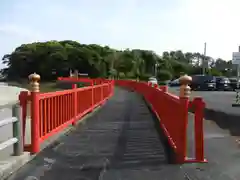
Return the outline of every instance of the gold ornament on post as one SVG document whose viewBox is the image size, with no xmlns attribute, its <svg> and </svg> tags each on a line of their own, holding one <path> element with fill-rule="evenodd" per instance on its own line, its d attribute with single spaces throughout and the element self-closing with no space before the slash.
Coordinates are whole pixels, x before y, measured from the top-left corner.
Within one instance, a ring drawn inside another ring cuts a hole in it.
<svg viewBox="0 0 240 180">
<path fill-rule="evenodd" d="M 179 97 L 182 98 L 189 98 L 189 97 L 191 93 L 191 89 L 189 85 L 192 81 L 192 77 L 189 76 L 185 74 L 186 75 L 181 76 L 179 79 L 179 81 L 181 86 L 180 87 L 180 92 Z"/>
<path fill-rule="evenodd" d="M 32 89 L 32 92 L 39 92 L 39 82 L 38 82 L 40 79 L 40 75 L 39 75 L 34 72 L 33 74 L 29 75 L 30 84 Z"/>
</svg>

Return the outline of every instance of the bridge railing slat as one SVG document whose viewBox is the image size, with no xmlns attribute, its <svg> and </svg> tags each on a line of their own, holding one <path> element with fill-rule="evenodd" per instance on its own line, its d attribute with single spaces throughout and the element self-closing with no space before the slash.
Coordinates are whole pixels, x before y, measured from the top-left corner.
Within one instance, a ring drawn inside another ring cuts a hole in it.
<svg viewBox="0 0 240 180">
<path fill-rule="evenodd" d="M 130 80 L 115 80 L 115 84 L 137 92 L 142 95 L 145 99 L 150 105 L 153 111 L 158 118 L 161 126 L 168 140 L 176 155 L 176 163 L 193 162 L 205 162 L 204 155 L 203 120 L 204 107 L 204 103 L 201 98 L 191 101 L 186 97 L 181 98 L 167 92 L 167 86 L 163 86 L 153 85 L 151 83 L 141 82 Z M 195 139 L 195 159 L 187 159 L 187 133 L 188 115 L 188 111 L 191 106 L 194 106 L 195 114 L 195 127 L 194 131 Z"/>
<path fill-rule="evenodd" d="M 95 79 L 89 79 L 85 78 L 84 80 L 73 78 L 61 78 L 61 77 L 57 80 L 68 81 L 73 83 L 72 89 L 68 90 L 53 92 L 44 93 L 38 92 L 32 92 L 30 93 L 22 92 L 19 97 L 21 106 L 23 107 L 23 130 L 25 134 L 27 104 L 30 102 L 31 106 L 30 112 L 31 120 L 31 144 L 25 144 L 25 149 L 33 153 L 38 153 L 40 150 L 40 146 L 42 142 L 71 125 L 75 125 L 79 119 L 91 111 L 98 106 L 104 103 L 113 93 L 113 81 L 109 80 Z M 77 88 L 75 82 L 88 82 L 92 85 L 81 88 Z"/>
</svg>

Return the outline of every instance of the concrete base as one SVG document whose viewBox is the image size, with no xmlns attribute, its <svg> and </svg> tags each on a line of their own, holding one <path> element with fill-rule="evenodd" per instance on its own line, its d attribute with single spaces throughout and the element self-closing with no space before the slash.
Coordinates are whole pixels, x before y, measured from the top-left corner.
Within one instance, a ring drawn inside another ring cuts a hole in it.
<svg viewBox="0 0 240 180">
<path fill-rule="evenodd" d="M 32 157 L 31 156 L 29 152 L 24 152 L 22 155 L 18 156 L 12 156 L 5 161 L 0 161 L 0 179 L 3 180 L 10 176 L 12 174 L 20 168 L 29 161 L 30 161 Z"/>
<path fill-rule="evenodd" d="M 232 107 L 240 107 L 240 104 L 238 104 L 234 103 L 233 105 L 232 103 Z"/>
</svg>

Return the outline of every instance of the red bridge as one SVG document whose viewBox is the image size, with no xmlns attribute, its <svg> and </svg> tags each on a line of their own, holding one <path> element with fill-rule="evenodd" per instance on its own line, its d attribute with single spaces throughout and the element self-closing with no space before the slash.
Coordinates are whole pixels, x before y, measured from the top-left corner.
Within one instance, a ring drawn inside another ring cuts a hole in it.
<svg viewBox="0 0 240 180">
<path fill-rule="evenodd" d="M 147 83 L 128 80 L 118 80 L 75 78 L 59 78 L 58 81 L 66 81 L 74 83 L 72 89 L 62 91 L 45 93 L 39 92 L 38 82 L 40 77 L 36 74 L 32 76 L 34 90 L 30 93 L 23 91 L 20 95 L 20 103 L 22 107 L 23 131 L 25 135 L 25 128 L 27 112 L 29 101 L 31 108 L 31 144 L 24 143 L 24 149 L 34 154 L 39 153 L 35 158 L 17 172 L 9 179 L 21 180 L 29 178 L 45 180 L 55 179 L 62 180 L 79 180 L 83 179 L 100 180 L 108 180 L 129 179 L 133 180 L 178 179 L 186 179 L 187 175 L 181 169 L 181 164 L 188 163 L 198 163 L 207 162 L 204 157 L 203 118 L 203 113 L 205 105 L 201 98 L 196 98 L 191 101 L 188 96 L 188 77 L 182 77 L 182 84 L 180 97 L 168 93 L 167 86 L 153 86 Z M 48 139 L 69 127 L 70 125 L 74 127 L 49 146 L 41 151 L 43 143 Z M 76 82 L 84 82 L 90 85 L 82 88 L 77 88 Z M 192 109 L 194 113 L 194 118 L 189 119 L 188 110 Z M 47 161 L 47 169 L 41 171 L 40 169 L 46 166 Z"/>
</svg>

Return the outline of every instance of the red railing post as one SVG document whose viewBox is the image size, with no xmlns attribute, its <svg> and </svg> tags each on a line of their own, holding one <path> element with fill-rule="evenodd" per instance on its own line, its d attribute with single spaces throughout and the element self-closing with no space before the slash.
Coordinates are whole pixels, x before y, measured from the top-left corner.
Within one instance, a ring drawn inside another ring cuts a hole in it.
<svg viewBox="0 0 240 180">
<path fill-rule="evenodd" d="M 77 90 L 77 84 L 72 84 L 72 89 L 74 90 L 73 95 L 73 100 L 74 106 L 73 104 L 74 109 L 74 113 L 75 119 L 72 124 L 74 127 L 76 124 L 77 119 L 76 118 L 78 114 L 77 113 L 78 106 L 77 97 L 77 93 L 76 88 Z"/>
<path fill-rule="evenodd" d="M 178 124 L 179 129 L 178 132 L 179 132 L 178 137 L 179 154 L 178 155 L 177 160 L 179 163 L 183 163 L 185 160 L 187 152 L 187 133 L 188 115 L 188 110 L 189 98 L 187 97 L 180 97 L 180 106 L 181 116 L 177 118 L 177 117 L 175 118 L 179 119 L 180 122 Z"/>
<path fill-rule="evenodd" d="M 195 98 L 194 98 L 193 102 L 195 110 L 195 120 L 194 124 L 195 136 L 195 157 L 197 162 L 203 162 L 204 160 L 204 141 L 203 126 L 203 122 L 204 114 L 205 104 L 201 97 L 197 97 Z"/>
<path fill-rule="evenodd" d="M 112 80 L 110 80 L 109 85 L 108 97 L 111 97 L 113 93 L 113 91 L 114 81 Z"/>
<path fill-rule="evenodd" d="M 31 137 L 32 153 L 38 153 L 40 150 L 40 142 L 39 125 L 40 127 L 39 118 L 39 103 L 38 92 L 31 92 L 31 124 Z"/>
<path fill-rule="evenodd" d="M 39 113 L 39 94 L 38 96 L 39 90 L 39 85 L 38 81 L 40 80 L 40 76 L 38 74 L 34 73 L 34 74 L 29 75 L 29 80 L 30 78 L 32 88 L 31 97 L 31 149 L 32 153 L 36 154 L 37 153 L 40 151 L 40 135 L 39 128 L 40 130 Z"/>
<path fill-rule="evenodd" d="M 114 92 L 114 88 L 115 82 L 113 79 L 111 82 L 111 96 L 112 96 Z"/>
<path fill-rule="evenodd" d="M 181 85 L 180 88 L 180 92 L 179 96 L 180 100 L 180 117 L 178 117 L 179 121 L 180 121 L 178 124 L 179 127 L 178 132 L 178 137 L 177 142 L 178 146 L 177 152 L 178 150 L 177 158 L 177 162 L 180 163 L 184 163 L 186 159 L 187 149 L 187 131 L 188 119 L 188 115 L 189 99 L 191 87 L 190 89 L 189 84 L 191 81 L 191 77 L 190 77 L 186 75 L 179 78 L 179 80 Z"/>
<path fill-rule="evenodd" d="M 113 88 L 112 88 L 114 81 L 115 80 L 110 80 L 109 85 L 109 94 L 108 95 L 109 97 L 112 96 Z"/>
<path fill-rule="evenodd" d="M 103 93 L 103 88 L 104 86 L 101 82 L 100 91 L 101 95 L 100 93 L 101 97 L 101 101 L 103 101 L 104 98 Z"/>
<path fill-rule="evenodd" d="M 91 86 L 91 105 L 92 103 L 91 107 L 91 111 L 93 111 L 95 103 L 94 105 L 94 81 L 92 81 Z"/>
</svg>

